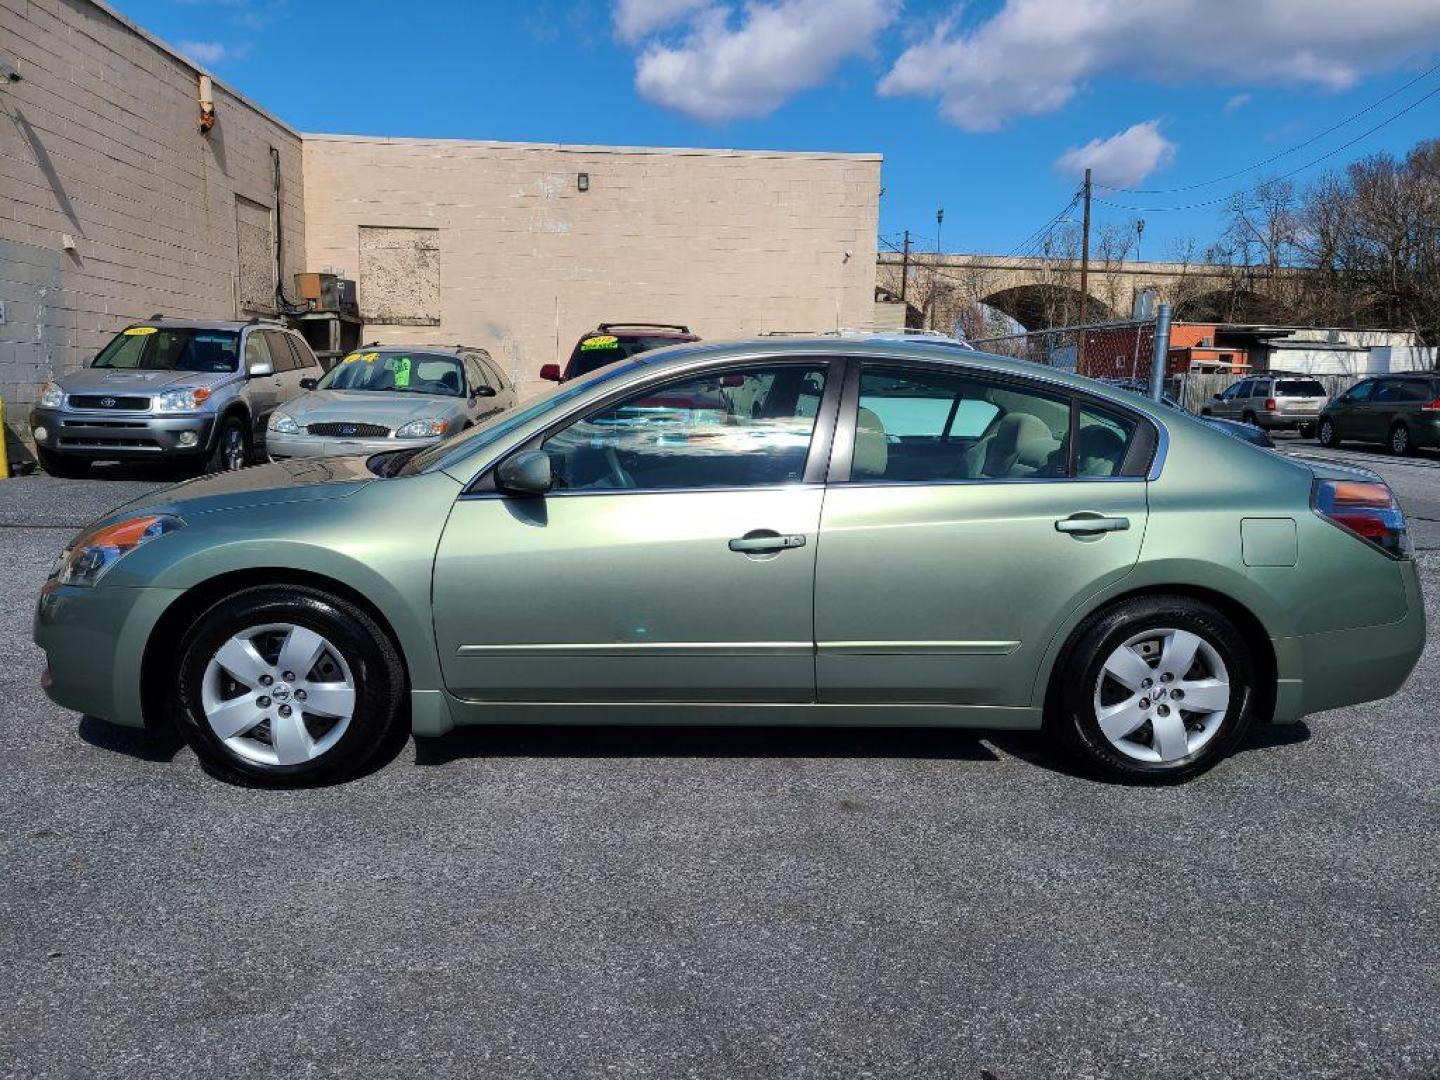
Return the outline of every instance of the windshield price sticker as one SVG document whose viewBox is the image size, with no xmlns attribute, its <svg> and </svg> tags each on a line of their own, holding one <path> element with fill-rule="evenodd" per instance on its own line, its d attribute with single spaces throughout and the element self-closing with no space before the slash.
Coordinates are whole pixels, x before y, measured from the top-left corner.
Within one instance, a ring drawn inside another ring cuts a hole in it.
<svg viewBox="0 0 1440 1080">
<path fill-rule="evenodd" d="M 395 362 L 394 377 L 396 388 L 409 388 L 411 380 L 412 363 L 410 357 L 398 357 Z"/>
<path fill-rule="evenodd" d="M 611 335 L 605 335 L 587 339 L 581 343 L 581 351 L 595 349 L 608 349 L 618 347 L 618 337 Z"/>
<path fill-rule="evenodd" d="M 138 326 L 128 328 L 122 332 L 126 336 L 146 336 L 154 334 L 158 332 L 158 328 L 149 326 Z"/>
</svg>

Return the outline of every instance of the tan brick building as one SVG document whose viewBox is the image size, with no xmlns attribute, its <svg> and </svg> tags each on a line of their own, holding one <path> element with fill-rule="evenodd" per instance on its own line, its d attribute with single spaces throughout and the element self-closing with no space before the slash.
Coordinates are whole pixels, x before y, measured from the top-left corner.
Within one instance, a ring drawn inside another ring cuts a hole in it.
<svg viewBox="0 0 1440 1080">
<path fill-rule="evenodd" d="M 875 155 L 598 147 L 303 135 L 217 81 L 213 83 L 216 123 L 208 134 L 200 131 L 201 70 L 99 0 L 0 0 L 0 59 L 14 64 L 23 81 L 0 83 L 0 382 L 12 434 L 24 433 L 23 414 L 48 378 L 81 365 L 125 322 L 150 316 L 245 317 L 277 311 L 276 284 L 293 294 L 293 273 L 332 267 L 358 279 L 367 340 L 461 342 L 485 345 L 528 387 L 542 364 L 562 358 L 582 331 L 607 318 L 686 322 L 706 338 L 871 322 L 881 158 Z"/>
</svg>

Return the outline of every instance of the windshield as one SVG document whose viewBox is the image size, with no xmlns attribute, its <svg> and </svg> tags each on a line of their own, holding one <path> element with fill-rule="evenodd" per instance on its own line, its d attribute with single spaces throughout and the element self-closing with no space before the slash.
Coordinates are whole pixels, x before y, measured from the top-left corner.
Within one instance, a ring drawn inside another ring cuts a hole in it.
<svg viewBox="0 0 1440 1080">
<path fill-rule="evenodd" d="M 1313 397 L 1321 397 L 1326 396 L 1325 388 L 1319 381 L 1311 379 L 1278 380 L 1275 385 L 1276 396 Z"/>
<path fill-rule="evenodd" d="M 680 343 L 674 336 L 642 336 L 606 334 L 602 335 L 590 335 L 581 339 L 572 353 L 566 369 L 566 379 L 570 380 L 643 352 Z"/>
<path fill-rule="evenodd" d="M 138 326 L 121 331 L 96 357 L 92 366 L 98 368 L 224 373 L 238 370 L 239 331 Z"/>
<path fill-rule="evenodd" d="M 434 469 L 477 451 L 597 385 L 633 371 L 640 362 L 632 362 L 604 369 L 590 377 L 567 383 L 523 408 L 499 414 L 420 452 L 406 462 L 396 475 L 409 475 Z"/>
<path fill-rule="evenodd" d="M 320 379 L 316 388 L 343 391 L 404 392 L 457 397 L 463 396 L 465 383 L 463 369 L 459 360 L 451 356 L 427 353 L 380 353 L 371 351 L 350 354 Z"/>
</svg>

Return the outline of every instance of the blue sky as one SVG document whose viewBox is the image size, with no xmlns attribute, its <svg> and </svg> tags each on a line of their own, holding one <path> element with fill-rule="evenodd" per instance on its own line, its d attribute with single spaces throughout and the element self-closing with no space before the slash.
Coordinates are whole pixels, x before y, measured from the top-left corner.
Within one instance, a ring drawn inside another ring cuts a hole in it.
<svg viewBox="0 0 1440 1080">
<path fill-rule="evenodd" d="M 1072 172 L 1089 162 L 1120 186 L 1164 189 L 1206 181 L 1288 149 L 1406 84 L 1440 60 L 1440 4 L 1433 0 L 991 0 L 964 5 L 896 0 L 430 0 L 320 5 L 292 0 L 118 0 L 119 9 L 303 131 L 558 142 L 708 146 L 881 152 L 885 157 L 880 233 L 891 238 L 908 226 L 923 249 L 936 244 L 935 209 L 945 208 L 944 249 L 1009 252 L 1061 209 L 1077 186 Z M 1262 171 L 1185 193 L 1108 196 L 1115 202 L 1155 209 L 1220 198 L 1244 182 L 1305 165 L 1440 86 L 1440 70 L 1344 128 Z M 1188 236 L 1205 245 L 1219 229 L 1219 207 L 1145 212 L 1144 256 L 1164 257 Z M 1326 163 L 1334 166 L 1368 151 L 1403 151 L 1440 131 L 1439 94 Z M 1098 203 L 1095 220 L 1128 223 L 1136 214 Z"/>
</svg>

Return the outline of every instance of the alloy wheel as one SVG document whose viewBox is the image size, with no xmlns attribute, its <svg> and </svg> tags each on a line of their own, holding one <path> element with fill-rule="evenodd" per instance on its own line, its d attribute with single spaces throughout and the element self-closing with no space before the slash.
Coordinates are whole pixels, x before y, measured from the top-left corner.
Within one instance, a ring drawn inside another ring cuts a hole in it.
<svg viewBox="0 0 1440 1080">
<path fill-rule="evenodd" d="M 233 471 L 243 468 L 245 463 L 245 453 L 244 434 L 238 426 L 232 425 L 225 431 L 223 453 L 224 467 L 226 471 Z"/>
<path fill-rule="evenodd" d="M 1409 450 L 1409 436 L 1408 429 L 1402 425 L 1398 425 L 1391 431 L 1390 442 L 1392 452 L 1398 455 L 1404 455 Z"/>
<path fill-rule="evenodd" d="M 356 687 L 351 669 L 342 653 L 323 636 L 308 628 L 288 623 L 272 623 L 244 629 L 227 640 L 209 661 L 202 681 L 201 704 L 210 729 L 230 751 L 252 763 L 274 766 L 297 765 L 319 757 L 335 746 L 350 725 L 356 706 Z"/>
<path fill-rule="evenodd" d="M 1318 440 L 1322 445 L 1327 446 L 1331 445 L 1334 440 L 1334 435 L 1333 424 L 1328 420 L 1321 423 L 1318 433 Z"/>
<path fill-rule="evenodd" d="M 1101 669 L 1094 692 L 1094 711 L 1099 728 L 1113 747 L 1130 758 L 1152 764 L 1168 764 L 1188 757 L 1203 748 L 1218 732 L 1230 707 L 1231 688 L 1229 673 L 1217 650 L 1200 636 L 1190 631 L 1169 628 L 1146 630 L 1129 638 L 1112 651 Z"/>
</svg>

